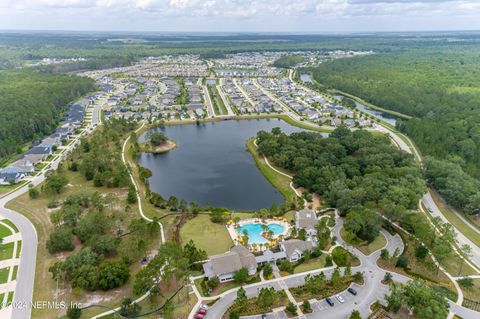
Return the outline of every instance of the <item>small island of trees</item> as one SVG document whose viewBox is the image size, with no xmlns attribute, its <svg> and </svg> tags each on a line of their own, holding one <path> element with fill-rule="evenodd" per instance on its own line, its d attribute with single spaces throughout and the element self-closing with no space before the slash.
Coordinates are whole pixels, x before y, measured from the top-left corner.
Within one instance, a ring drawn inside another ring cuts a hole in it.
<svg viewBox="0 0 480 319">
<path fill-rule="evenodd" d="M 158 131 L 153 131 L 147 134 L 148 141 L 140 144 L 140 151 L 143 152 L 158 153 L 162 153 L 167 152 L 175 148 L 176 146 L 175 142 L 168 139 L 166 135 L 162 132 Z"/>
</svg>

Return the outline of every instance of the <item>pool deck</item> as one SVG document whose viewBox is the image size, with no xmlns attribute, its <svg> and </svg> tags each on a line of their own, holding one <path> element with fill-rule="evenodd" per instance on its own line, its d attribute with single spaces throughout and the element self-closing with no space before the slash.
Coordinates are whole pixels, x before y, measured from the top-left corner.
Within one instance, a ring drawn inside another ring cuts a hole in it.
<svg viewBox="0 0 480 319">
<path fill-rule="evenodd" d="M 276 239 L 280 236 L 287 237 L 289 234 L 292 226 L 287 222 L 282 220 L 276 219 L 267 219 L 263 220 L 259 218 L 251 218 L 249 219 L 245 219 L 240 221 L 236 224 L 231 224 L 226 226 L 228 232 L 231 237 L 233 242 L 236 243 L 238 238 L 235 226 L 241 227 L 247 224 L 278 224 L 284 227 L 285 230 L 281 233 L 272 237 Z M 262 251 L 267 249 L 267 247 L 262 247 L 261 249 Z M 254 250 L 250 247 L 249 248 L 250 250 Z"/>
</svg>

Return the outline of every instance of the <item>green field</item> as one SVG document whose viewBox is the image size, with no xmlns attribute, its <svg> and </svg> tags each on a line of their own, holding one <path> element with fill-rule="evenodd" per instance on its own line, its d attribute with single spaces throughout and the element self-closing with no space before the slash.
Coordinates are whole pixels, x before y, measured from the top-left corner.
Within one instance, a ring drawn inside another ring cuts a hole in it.
<svg viewBox="0 0 480 319">
<path fill-rule="evenodd" d="M 14 229 L 15 233 L 18 233 L 19 231 L 17 227 L 14 223 L 7 219 L 4 219 L 0 221 L 8 225 L 13 229 Z"/>
<path fill-rule="evenodd" d="M 223 253 L 229 250 L 233 243 L 224 224 L 217 224 L 210 221 L 210 217 L 207 215 L 200 215 L 189 220 L 181 229 L 180 234 L 182 241 L 185 245 L 191 239 L 197 247 L 206 251 L 208 255 Z"/>
<path fill-rule="evenodd" d="M 7 283 L 8 279 L 9 271 L 10 271 L 10 267 L 5 267 L 7 268 L 1 268 L 0 271 L 0 284 L 2 284 Z"/>
<path fill-rule="evenodd" d="M 12 258 L 13 256 L 14 243 L 12 242 L 9 243 L 0 245 L 0 260 L 4 260 Z"/>
<path fill-rule="evenodd" d="M 339 231 L 342 237 L 346 242 L 360 250 L 363 254 L 367 255 L 367 256 L 376 251 L 383 248 L 387 243 L 385 237 L 381 232 L 375 239 L 375 240 L 370 243 L 365 242 L 359 243 L 355 243 L 349 242 L 346 238 L 345 234 L 345 230 L 343 228 Z"/>
<path fill-rule="evenodd" d="M 10 229 L 5 226 L 1 224 L 0 225 L 0 238 L 2 238 L 12 235 L 12 233 Z"/>
<path fill-rule="evenodd" d="M 293 202 L 297 196 L 291 187 L 290 188 L 291 179 L 274 171 L 267 165 L 265 161 L 257 152 L 256 147 L 254 144 L 254 138 L 247 140 L 247 149 L 253 157 L 255 161 L 257 166 L 270 183 L 279 191 L 281 192 L 285 199 L 289 202 Z"/>
<path fill-rule="evenodd" d="M 12 279 L 12 280 L 16 280 L 18 271 L 18 266 L 14 266 L 13 270 Z"/>
<path fill-rule="evenodd" d="M 323 253 L 320 257 L 310 260 L 301 264 L 296 267 L 295 268 L 294 273 L 300 273 L 321 268 L 324 268 L 326 263 L 326 259 L 327 255 Z"/>
</svg>

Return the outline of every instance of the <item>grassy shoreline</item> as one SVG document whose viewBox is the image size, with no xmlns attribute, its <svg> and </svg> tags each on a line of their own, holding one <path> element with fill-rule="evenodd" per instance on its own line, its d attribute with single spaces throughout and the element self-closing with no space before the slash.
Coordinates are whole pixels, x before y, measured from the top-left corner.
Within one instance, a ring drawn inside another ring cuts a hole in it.
<svg viewBox="0 0 480 319">
<path fill-rule="evenodd" d="M 293 190 L 290 186 L 291 180 L 287 177 L 280 174 L 271 169 L 266 163 L 264 159 L 258 154 L 256 147 L 254 144 L 254 138 L 250 138 L 246 143 L 246 147 L 247 151 L 251 154 L 257 166 L 264 176 L 283 196 L 286 202 L 295 202 L 297 196 Z"/>
</svg>

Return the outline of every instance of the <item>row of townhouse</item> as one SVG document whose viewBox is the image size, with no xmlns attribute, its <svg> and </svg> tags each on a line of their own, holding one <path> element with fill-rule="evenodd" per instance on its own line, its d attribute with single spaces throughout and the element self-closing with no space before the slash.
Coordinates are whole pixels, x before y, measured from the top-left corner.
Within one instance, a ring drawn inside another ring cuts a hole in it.
<svg viewBox="0 0 480 319">
<path fill-rule="evenodd" d="M 102 94 L 100 93 L 95 93 L 74 103 L 70 106 L 69 110 L 62 118 L 64 122 L 61 126 L 56 129 L 55 132 L 40 141 L 33 143 L 32 147 L 28 150 L 12 163 L 6 167 L 0 170 L 0 185 L 4 185 L 17 184 L 29 174 L 33 173 L 36 165 L 46 160 L 49 156 L 53 154 L 56 148 L 62 144 L 62 140 L 68 139 L 82 125 L 85 115 L 85 108 Z"/>
</svg>

